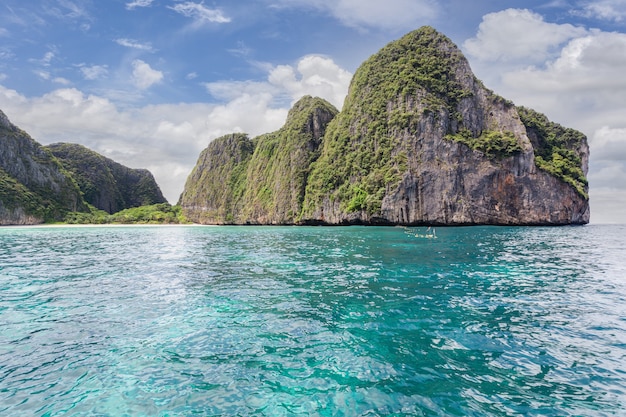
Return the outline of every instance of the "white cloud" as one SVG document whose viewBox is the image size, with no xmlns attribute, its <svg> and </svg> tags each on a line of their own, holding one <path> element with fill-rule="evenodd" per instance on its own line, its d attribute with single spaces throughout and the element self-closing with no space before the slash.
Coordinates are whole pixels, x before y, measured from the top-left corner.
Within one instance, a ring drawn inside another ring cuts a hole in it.
<svg viewBox="0 0 626 417">
<path fill-rule="evenodd" d="M 108 65 L 94 65 L 90 66 L 80 65 L 80 70 L 86 80 L 95 80 L 103 78 L 107 76 L 108 72 Z"/>
<path fill-rule="evenodd" d="M 163 78 L 163 73 L 160 71 L 152 69 L 150 65 L 141 60 L 137 59 L 132 62 L 133 72 L 133 82 L 138 88 L 143 89 L 147 89 L 153 85 L 161 82 Z"/>
<path fill-rule="evenodd" d="M 134 1 L 127 3 L 126 2 L 126 7 L 128 10 L 132 10 L 138 7 L 147 7 L 151 6 L 154 1 L 155 0 L 134 0 Z"/>
<path fill-rule="evenodd" d="M 41 59 L 29 59 L 29 62 L 34 63 L 40 65 L 44 67 L 48 67 L 50 66 L 52 61 L 55 57 L 55 53 L 51 51 L 47 51 Z"/>
<path fill-rule="evenodd" d="M 626 164 L 626 127 L 622 128 L 611 128 L 607 126 L 604 126 L 596 131 L 592 139 L 594 155 L 597 159 L 605 161 L 618 161 Z M 622 181 L 622 186 L 626 189 L 626 181 Z"/>
<path fill-rule="evenodd" d="M 205 23 L 227 23 L 231 21 L 231 19 L 227 17 L 218 9 L 209 9 L 200 3 L 188 2 L 179 3 L 174 6 L 167 6 L 171 9 L 184 16 L 194 19 L 196 25 L 201 25 Z"/>
<path fill-rule="evenodd" d="M 316 55 L 302 57 L 298 62 L 295 67 L 290 65 L 269 66 L 267 81 L 263 82 L 253 81 L 227 81 L 208 83 L 204 84 L 210 94 L 214 97 L 221 100 L 233 100 L 238 97 L 246 95 L 253 96 L 272 95 L 272 102 L 284 105 L 290 105 L 305 95 L 322 97 L 340 109 L 347 94 L 348 88 L 352 77 L 351 73 L 339 67 L 332 59 Z"/>
<path fill-rule="evenodd" d="M 81 18 L 90 19 L 89 13 L 84 8 L 69 0 L 58 0 L 58 5 L 67 10 L 64 12 L 53 8 L 48 11 L 53 15 L 60 14 L 60 16 L 74 19 Z"/>
<path fill-rule="evenodd" d="M 295 101 L 303 94 L 312 94 L 318 91 L 328 95 L 323 97 L 331 101 L 344 100 L 349 74 L 326 57 L 308 56 L 301 59 L 295 67 L 288 66 L 268 67 L 268 80 L 263 82 L 224 82 L 205 85 L 209 91 L 221 100 L 222 104 L 169 104 L 140 107 L 117 107 L 112 100 L 96 95 L 88 95 L 75 88 L 58 89 L 39 97 L 28 98 L 13 90 L 0 86 L 0 107 L 14 123 L 29 133 L 37 140 L 45 144 L 61 141 L 80 143 L 129 167 L 150 169 L 168 200 L 175 203 L 183 189 L 184 184 L 200 153 L 213 138 L 234 132 L 246 132 L 252 137 L 277 130 L 284 124 L 291 103 L 282 103 L 280 99 L 283 95 Z"/>
<path fill-rule="evenodd" d="M 52 81 L 55 83 L 67 86 L 72 84 L 72 82 L 62 77 L 55 77 Z"/>
<path fill-rule="evenodd" d="M 116 43 L 122 46 L 135 49 L 151 52 L 155 52 L 151 44 L 149 43 L 142 43 L 132 39 L 124 38 L 120 38 L 115 40 Z"/>
<path fill-rule="evenodd" d="M 468 54 L 477 59 L 485 61 L 523 61 L 527 63 L 534 63 L 543 61 L 556 51 L 559 46 L 573 38 L 587 34 L 586 29 L 567 24 L 557 24 L 545 22 L 541 15 L 524 9 L 508 9 L 503 11 L 485 15 L 479 27 L 476 37 L 467 40 L 463 45 Z"/>
<path fill-rule="evenodd" d="M 543 67 L 532 67 L 511 71 L 502 75 L 502 93 L 522 102 L 533 102 L 543 111 L 548 111 L 560 120 L 572 124 L 590 134 L 603 126 L 622 127 L 626 122 L 623 116 L 626 112 L 626 79 L 623 75 L 626 67 L 626 34 L 601 32 L 596 31 L 589 35 L 571 40 L 561 51 L 559 57 L 552 61 L 548 61 Z"/>
<path fill-rule="evenodd" d="M 329 14 L 347 26 L 361 28 L 374 28 L 395 31 L 404 31 L 414 29 L 432 20 L 440 14 L 440 8 L 437 2 L 433 0 L 388 0 L 384 1 L 374 0 L 275 0 L 271 4 L 290 8 L 294 7 L 316 9 Z"/>
<path fill-rule="evenodd" d="M 213 136 L 209 116 L 216 107 L 204 104 L 164 105 L 130 109 L 118 109 L 111 101 L 94 95 L 87 95 L 74 88 L 55 90 L 40 97 L 28 98 L 12 90 L 0 86 L 0 106 L 10 119 L 41 143 L 46 144 L 61 141 L 80 143 L 129 167 L 151 169 L 168 200 L 175 203 L 190 172 L 200 152 Z"/>
<path fill-rule="evenodd" d="M 9 31 L 7 29 L 0 27 L 0 37 L 7 36 L 9 36 Z"/>
<path fill-rule="evenodd" d="M 605 20 L 617 22 L 623 21 L 626 16 L 626 0 L 597 0 L 595 1 L 590 1 L 583 5 L 581 10 L 575 10 L 573 14 L 591 18 L 596 18 L 601 20 Z"/>
<path fill-rule="evenodd" d="M 302 58 L 297 64 L 296 68 L 289 66 L 279 66 L 273 69 L 270 73 L 268 79 L 271 84 L 279 87 L 287 91 L 291 96 L 294 101 L 305 95 L 318 96 L 324 98 L 340 109 L 347 94 L 350 81 L 352 77 L 351 73 L 339 67 L 332 59 L 315 55 L 311 55 Z"/>
<path fill-rule="evenodd" d="M 48 71 L 36 70 L 32 72 L 43 80 L 50 80 L 51 76 L 51 75 Z"/>
</svg>

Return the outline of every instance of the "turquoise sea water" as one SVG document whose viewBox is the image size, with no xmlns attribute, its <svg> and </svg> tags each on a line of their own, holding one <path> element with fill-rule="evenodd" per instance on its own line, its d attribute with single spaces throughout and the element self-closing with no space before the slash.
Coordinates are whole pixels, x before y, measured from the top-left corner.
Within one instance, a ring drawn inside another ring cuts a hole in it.
<svg viewBox="0 0 626 417">
<path fill-rule="evenodd" d="M 426 229 L 342 227 L 110 227 L 0 228 L 0 416 L 305 416 L 626 416 L 626 226 L 590 226 L 556 228 L 515 228 L 493 227 L 437 228 L 437 239 L 421 238 Z"/>
</svg>

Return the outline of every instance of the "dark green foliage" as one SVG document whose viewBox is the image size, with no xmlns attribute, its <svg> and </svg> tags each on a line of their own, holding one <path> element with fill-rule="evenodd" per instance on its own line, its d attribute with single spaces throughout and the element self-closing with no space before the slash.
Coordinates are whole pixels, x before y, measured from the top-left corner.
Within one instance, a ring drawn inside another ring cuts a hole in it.
<svg viewBox="0 0 626 417">
<path fill-rule="evenodd" d="M 85 200 L 90 204 L 109 213 L 114 213 L 127 208 L 166 202 L 151 173 L 146 170 L 128 168 L 81 145 L 66 143 L 58 143 L 46 146 L 70 173 L 77 183 L 84 196 Z"/>
<path fill-rule="evenodd" d="M 483 131 L 480 136 L 474 137 L 471 131 L 467 129 L 463 129 L 454 135 L 447 135 L 445 139 L 453 140 L 464 144 L 475 150 L 479 151 L 491 158 L 503 158 L 511 156 L 521 151 L 522 149 L 513 133 L 508 131 L 503 132 L 497 131 Z"/>
<path fill-rule="evenodd" d="M 167 203 L 161 203 L 159 204 L 147 205 L 123 210 L 114 214 L 109 214 L 92 206 L 90 213 L 79 213 L 73 212 L 68 214 L 64 221 L 69 224 L 183 224 L 188 223 L 182 213 L 181 206 L 172 206 Z"/>
<path fill-rule="evenodd" d="M 521 121 L 525 126 L 534 148 L 535 160 L 537 167 L 561 179 L 574 187 L 579 194 L 587 199 L 588 182 L 583 171 L 583 166 L 580 154 L 580 148 L 586 141 L 585 134 L 570 128 L 566 128 L 556 123 L 549 121 L 545 115 L 524 107 L 517 108 Z"/>
</svg>

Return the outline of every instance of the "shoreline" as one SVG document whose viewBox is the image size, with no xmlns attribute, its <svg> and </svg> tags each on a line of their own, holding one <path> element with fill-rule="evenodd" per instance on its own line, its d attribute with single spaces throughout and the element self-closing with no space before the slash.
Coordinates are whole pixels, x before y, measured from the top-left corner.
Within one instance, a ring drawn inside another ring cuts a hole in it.
<svg viewBox="0 0 626 417">
<path fill-rule="evenodd" d="M 109 223 L 105 224 L 44 224 L 22 225 L 4 225 L 0 226 L 0 231 L 4 228 L 12 228 L 10 229 L 19 228 L 112 228 L 119 227 L 123 228 L 128 227 L 218 227 L 215 225 L 205 225 L 193 223 L 189 224 L 159 223 L 149 224 L 151 223 L 122 224 L 124 223 Z"/>
</svg>

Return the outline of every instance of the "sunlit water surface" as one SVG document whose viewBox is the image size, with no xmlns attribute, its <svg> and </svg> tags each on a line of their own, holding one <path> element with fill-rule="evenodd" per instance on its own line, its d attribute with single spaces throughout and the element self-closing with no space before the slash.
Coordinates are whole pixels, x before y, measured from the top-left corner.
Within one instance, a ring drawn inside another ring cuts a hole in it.
<svg viewBox="0 0 626 417">
<path fill-rule="evenodd" d="M 507 228 L 495 227 L 437 228 L 437 239 L 425 238 L 426 229 L 343 227 L 108 227 L 0 228 L 0 416 L 185 416 L 189 415 L 250 416 L 314 415 L 325 416 L 624 416 L 626 405 L 626 226 L 588 226 L 557 228 Z"/>
</svg>

